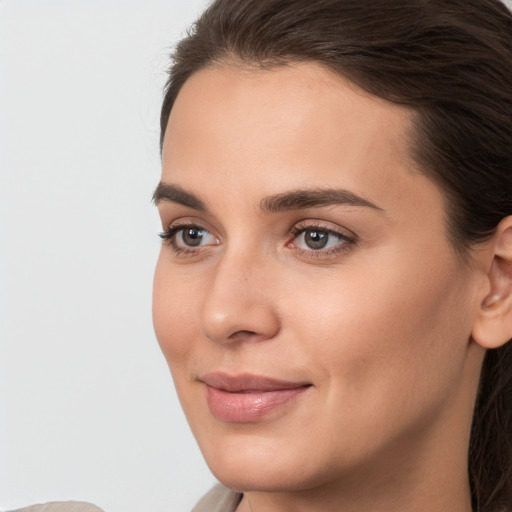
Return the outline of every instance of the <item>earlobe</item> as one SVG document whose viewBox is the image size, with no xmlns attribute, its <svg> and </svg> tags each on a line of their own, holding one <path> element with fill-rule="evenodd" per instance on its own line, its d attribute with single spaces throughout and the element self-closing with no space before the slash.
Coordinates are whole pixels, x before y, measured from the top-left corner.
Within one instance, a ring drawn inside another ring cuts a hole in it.
<svg viewBox="0 0 512 512">
<path fill-rule="evenodd" d="M 491 262 L 487 274 L 489 289 L 480 306 L 477 319 L 474 324 L 472 334 L 472 339 L 484 348 L 489 349 L 497 348 L 503 345 L 512 338 L 512 215 L 501 221 L 491 241 L 493 249 Z"/>
</svg>

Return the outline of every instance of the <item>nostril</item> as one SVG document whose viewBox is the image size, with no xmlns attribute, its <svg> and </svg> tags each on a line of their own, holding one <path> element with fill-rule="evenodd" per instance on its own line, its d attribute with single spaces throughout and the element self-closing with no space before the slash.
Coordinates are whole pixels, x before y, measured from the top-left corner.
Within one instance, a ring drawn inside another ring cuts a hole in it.
<svg viewBox="0 0 512 512">
<path fill-rule="evenodd" d="M 229 339 L 233 340 L 237 338 L 246 337 L 251 337 L 258 334 L 256 332 L 248 330 L 239 330 L 230 335 L 228 338 Z"/>
</svg>

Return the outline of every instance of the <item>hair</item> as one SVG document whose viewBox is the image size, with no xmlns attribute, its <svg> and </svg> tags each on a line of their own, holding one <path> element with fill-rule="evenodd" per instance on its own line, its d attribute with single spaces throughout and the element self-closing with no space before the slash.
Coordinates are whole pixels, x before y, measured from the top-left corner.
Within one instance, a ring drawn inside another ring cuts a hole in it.
<svg viewBox="0 0 512 512">
<path fill-rule="evenodd" d="M 447 198 L 447 224 L 450 238 L 457 253 L 465 259 L 476 245 L 492 236 L 501 220 L 512 213 L 512 13 L 498 0 L 217 0 L 202 15 L 174 50 L 161 112 L 161 147 L 172 107 L 181 88 L 190 76 L 203 68 L 228 64 L 257 66 L 265 69 L 301 62 L 315 62 L 348 79 L 365 91 L 389 101 L 410 107 L 413 113 L 413 155 L 421 171 L 440 186 Z M 495 512 L 512 509 L 512 346 L 510 342 L 498 349 L 486 351 L 472 427 L 469 451 L 469 476 L 474 511 Z"/>
</svg>

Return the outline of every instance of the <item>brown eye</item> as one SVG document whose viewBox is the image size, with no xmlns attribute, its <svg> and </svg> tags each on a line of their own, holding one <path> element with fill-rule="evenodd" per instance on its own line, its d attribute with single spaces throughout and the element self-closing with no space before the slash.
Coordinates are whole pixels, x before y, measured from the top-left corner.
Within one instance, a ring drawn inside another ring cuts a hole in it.
<svg viewBox="0 0 512 512">
<path fill-rule="evenodd" d="M 296 238 L 294 244 L 298 249 L 313 251 L 321 251 L 343 246 L 352 241 L 349 238 L 341 233 L 337 233 L 331 230 L 316 228 L 307 228 L 299 230 L 296 234 Z"/>
<path fill-rule="evenodd" d="M 198 228 L 194 227 L 183 228 L 180 233 L 179 231 L 177 234 L 183 244 L 190 247 L 195 247 L 200 246 L 207 232 L 203 229 Z"/>
<path fill-rule="evenodd" d="M 318 230 L 308 230 L 304 232 L 304 242 L 307 247 L 313 250 L 319 250 L 324 248 L 328 243 L 330 234 L 326 231 Z"/>
<path fill-rule="evenodd" d="M 162 239 L 172 246 L 175 252 L 200 250 L 204 246 L 211 246 L 219 244 L 219 240 L 211 233 L 203 227 L 191 224 L 192 225 L 178 225 L 172 226 L 166 231 L 159 235 Z"/>
<path fill-rule="evenodd" d="M 192 225 L 172 226 L 167 232 L 163 234 L 162 238 L 168 241 L 174 249 L 178 252 L 182 250 L 199 250 L 205 246 L 219 245 L 219 240 L 211 233 L 206 229 L 200 226 Z"/>
<path fill-rule="evenodd" d="M 293 241 L 287 245 L 288 247 L 297 249 L 301 257 L 332 258 L 337 254 L 345 251 L 353 246 L 357 237 L 355 234 L 349 235 L 342 231 L 342 228 L 336 229 L 331 229 L 326 226 L 306 223 L 292 227 L 291 233 L 294 237 Z"/>
</svg>

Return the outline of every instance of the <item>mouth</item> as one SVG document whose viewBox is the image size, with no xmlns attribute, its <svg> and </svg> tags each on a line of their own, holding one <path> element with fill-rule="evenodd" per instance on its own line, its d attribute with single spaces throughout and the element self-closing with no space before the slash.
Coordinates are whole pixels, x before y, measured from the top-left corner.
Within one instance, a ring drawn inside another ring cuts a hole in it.
<svg viewBox="0 0 512 512">
<path fill-rule="evenodd" d="M 285 381 L 266 377 L 247 374 L 239 375 L 228 375 L 224 373 L 215 372 L 204 375 L 200 380 L 205 384 L 207 404 L 213 416 L 222 421 L 232 423 L 249 423 L 258 421 L 276 409 L 281 408 L 293 402 L 312 387 L 312 383 L 297 381 Z"/>
</svg>

